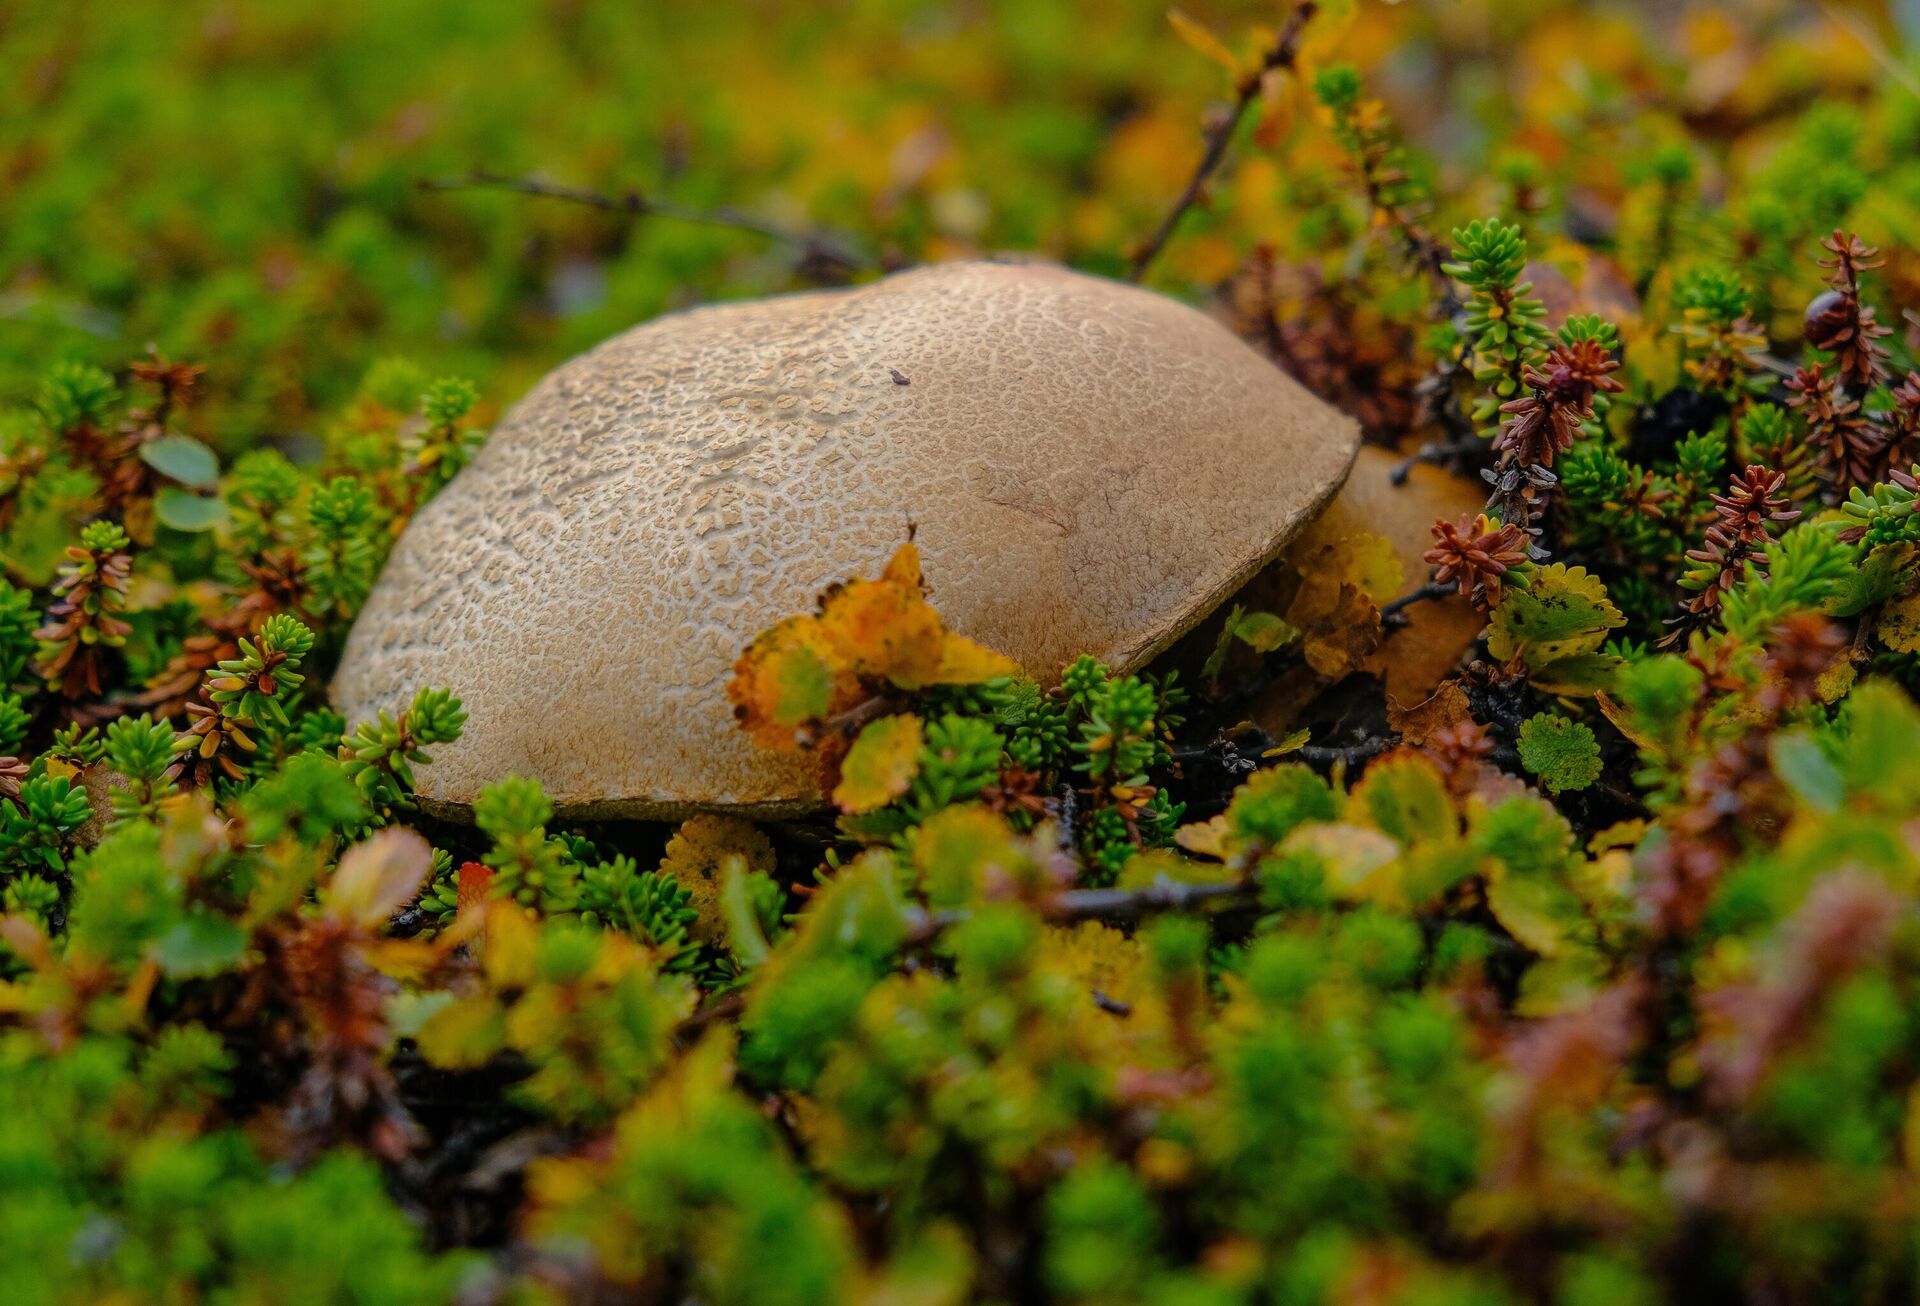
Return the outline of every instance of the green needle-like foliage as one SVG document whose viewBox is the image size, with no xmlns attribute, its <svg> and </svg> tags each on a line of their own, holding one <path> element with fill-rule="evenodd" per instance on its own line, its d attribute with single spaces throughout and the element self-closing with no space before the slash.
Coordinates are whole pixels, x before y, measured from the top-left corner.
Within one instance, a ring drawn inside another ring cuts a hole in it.
<svg viewBox="0 0 1920 1306">
<path fill-rule="evenodd" d="M 1532 283 L 1521 279 L 1527 260 L 1527 244 L 1520 227 L 1493 219 L 1479 219 L 1453 231 L 1453 259 L 1443 267 L 1468 293 L 1463 327 L 1469 350 L 1469 374 L 1489 392 L 1477 401 L 1472 417 L 1488 434 L 1501 404 L 1521 394 L 1525 365 L 1549 343 L 1544 304 L 1531 295 Z"/>
<path fill-rule="evenodd" d="M 113 789 L 110 798 L 114 825 L 136 820 L 154 820 L 159 816 L 162 803 L 177 791 L 169 771 L 174 755 L 174 731 L 165 723 L 144 715 L 136 718 L 129 717 L 110 723 L 105 732 L 106 761 L 126 780 L 126 787 Z"/>
<path fill-rule="evenodd" d="M 250 726 L 272 723 L 285 727 L 290 724 L 285 704 L 296 697 L 304 679 L 297 669 L 313 645 L 313 632 L 293 616 L 281 613 L 269 619 L 253 639 L 239 639 L 240 657 L 221 661 L 207 680 L 207 697 L 226 718 Z"/>
<path fill-rule="evenodd" d="M 402 803 L 414 784 L 413 767 L 431 762 L 428 747 L 457 740 L 467 715 L 459 700 L 445 689 L 422 689 L 398 719 L 383 711 L 372 721 L 362 723 L 341 741 L 338 749 L 347 775 L 377 808 Z"/>
<path fill-rule="evenodd" d="M 482 860 L 495 871 L 490 892 L 551 914 L 572 910 L 580 895 L 580 869 L 559 843 L 548 838 L 546 826 L 552 815 L 552 806 L 536 781 L 510 776 L 484 789 L 474 802 L 474 821 L 494 843 Z"/>
</svg>

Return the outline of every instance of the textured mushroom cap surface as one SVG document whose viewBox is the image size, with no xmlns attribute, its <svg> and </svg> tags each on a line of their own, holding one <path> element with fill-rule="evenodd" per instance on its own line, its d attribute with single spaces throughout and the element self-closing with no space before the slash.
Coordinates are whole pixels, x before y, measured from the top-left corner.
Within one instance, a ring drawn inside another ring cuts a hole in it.
<svg viewBox="0 0 1920 1306">
<path fill-rule="evenodd" d="M 903 273 L 865 287 L 694 309 L 630 330 L 551 372 L 505 419 L 482 450 L 406 529 L 350 637 L 333 689 L 350 721 L 402 709 L 419 686 L 449 687 L 471 713 L 463 736 L 418 772 L 420 797 L 433 809 L 456 809 L 510 772 L 538 779 L 562 811 L 581 816 L 666 817 L 710 807 L 774 814 L 818 805 L 806 761 L 764 752 L 734 727 L 724 686 L 740 650 L 775 619 L 810 609 L 827 584 L 876 572 L 915 524 L 934 601 L 952 629 L 1007 653 L 1045 683 L 1083 650 L 1121 668 L 1137 666 L 1176 638 L 1275 554 L 1340 485 L 1357 448 L 1355 428 L 1202 313 L 1149 292 L 1047 266 L 958 262 Z"/>
</svg>

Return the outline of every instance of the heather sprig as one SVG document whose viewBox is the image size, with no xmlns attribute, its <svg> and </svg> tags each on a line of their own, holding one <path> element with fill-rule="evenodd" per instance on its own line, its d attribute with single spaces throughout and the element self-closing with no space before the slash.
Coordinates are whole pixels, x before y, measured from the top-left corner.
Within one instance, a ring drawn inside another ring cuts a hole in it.
<svg viewBox="0 0 1920 1306">
<path fill-rule="evenodd" d="M 338 746 L 345 773 L 377 809 L 405 803 L 414 785 L 413 767 L 432 761 L 425 749 L 458 739 L 467 714 L 459 699 L 446 689 L 421 689 L 398 719 L 386 710 L 349 732 Z"/>
<path fill-rule="evenodd" d="M 1526 364 L 1547 348 L 1551 336 L 1544 322 L 1546 308 L 1532 293 L 1532 283 L 1521 279 L 1527 263 L 1527 244 L 1519 226 L 1494 219 L 1478 219 L 1452 232 L 1453 258 L 1443 269 L 1468 291 L 1463 324 L 1471 377 L 1486 392 L 1475 399 L 1472 418 L 1485 431 L 1494 426 L 1503 405 L 1520 397 L 1526 385 Z"/>
<path fill-rule="evenodd" d="M 42 650 L 37 672 L 67 698 L 100 697 L 106 686 L 110 652 L 124 645 L 131 628 L 123 618 L 132 564 L 127 533 L 117 522 L 95 521 L 83 528 L 78 546 L 68 548 L 66 561 L 52 590 L 55 600 L 47 610 L 45 624 L 35 633 Z"/>
<path fill-rule="evenodd" d="M 105 731 L 105 760 L 126 782 L 125 787 L 115 787 L 109 792 L 114 825 L 136 820 L 155 820 L 161 813 L 163 804 L 177 791 L 172 775 L 175 733 L 167 723 L 143 714 L 139 717 L 124 717 L 108 724 Z"/>
</svg>

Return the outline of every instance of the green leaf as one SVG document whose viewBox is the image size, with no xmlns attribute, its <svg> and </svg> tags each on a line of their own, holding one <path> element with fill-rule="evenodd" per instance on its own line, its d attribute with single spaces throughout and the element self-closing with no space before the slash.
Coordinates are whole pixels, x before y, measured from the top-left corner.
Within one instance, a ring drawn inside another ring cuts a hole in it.
<svg viewBox="0 0 1920 1306">
<path fill-rule="evenodd" d="M 721 902 L 725 921 L 728 948 L 743 968 L 752 969 L 765 961 L 771 949 L 754 907 L 747 883 L 747 866 L 744 858 L 736 854 L 727 857 L 721 868 L 722 883 Z"/>
<path fill-rule="evenodd" d="M 1838 767 L 1826 755 L 1812 735 L 1803 730 L 1774 736 L 1769 745 L 1770 758 L 1775 773 L 1801 801 L 1820 813 L 1837 812 L 1845 799 L 1846 781 Z"/>
<path fill-rule="evenodd" d="M 1374 763 L 1350 795 L 1348 818 L 1361 820 L 1393 837 L 1405 847 L 1426 839 L 1447 838 L 1458 832 L 1454 809 L 1438 768 L 1427 757 L 1411 753 L 1399 753 Z"/>
<path fill-rule="evenodd" d="M 161 474 L 190 487 L 207 489 L 217 481 L 219 469 L 217 456 L 206 445 L 188 435 L 171 434 L 141 445 L 140 458 Z"/>
<path fill-rule="evenodd" d="M 220 973 L 238 962 L 245 949 L 248 935 L 239 925 L 224 917 L 196 911 L 160 938 L 153 947 L 153 958 L 167 975 L 174 978 L 206 977 Z"/>
<path fill-rule="evenodd" d="M 1487 638 L 1490 654 L 1504 662 L 1521 659 L 1535 688 L 1547 693 L 1571 696 L 1589 695 L 1607 687 L 1621 659 L 1600 651 L 1610 631 L 1624 624 L 1626 618 L 1610 600 L 1603 584 L 1584 569 L 1556 563 L 1531 572 L 1526 588 L 1511 588 L 1493 614 Z"/>
<path fill-rule="evenodd" d="M 1595 735 L 1588 726 L 1555 714 L 1542 712 L 1524 722 L 1517 738 L 1521 764 L 1554 794 L 1586 789 L 1598 778 L 1602 769 L 1602 759 Z"/>
<path fill-rule="evenodd" d="M 175 487 L 165 487 L 155 497 L 156 516 L 161 524 L 178 531 L 194 533 L 210 530 L 222 524 L 226 518 L 226 506 L 217 498 L 201 496 Z"/>
</svg>

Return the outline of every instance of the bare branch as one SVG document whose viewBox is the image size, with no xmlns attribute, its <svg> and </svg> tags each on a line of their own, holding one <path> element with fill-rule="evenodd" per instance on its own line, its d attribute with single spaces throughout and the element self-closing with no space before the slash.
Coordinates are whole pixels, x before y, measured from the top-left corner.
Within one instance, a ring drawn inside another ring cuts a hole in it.
<svg viewBox="0 0 1920 1306">
<path fill-rule="evenodd" d="M 1258 66 L 1243 76 L 1235 86 L 1235 100 L 1228 113 L 1207 132 L 1205 150 L 1193 174 L 1158 227 L 1133 257 L 1128 280 L 1140 283 L 1187 211 L 1192 208 L 1219 167 L 1231 141 L 1269 73 L 1293 67 L 1303 29 L 1318 7 L 1314 0 L 1298 0 L 1275 41 Z"/>
<path fill-rule="evenodd" d="M 843 281 L 855 273 L 878 268 L 877 262 L 832 233 L 799 230 L 726 206 L 705 210 L 650 196 L 635 188 L 613 194 L 551 182 L 532 176 L 510 176 L 479 169 L 461 176 L 417 178 L 416 186 L 428 191 L 496 190 L 576 204 L 638 220 L 651 217 L 735 230 L 757 235 L 799 249 L 803 261 L 820 280 Z"/>
</svg>

